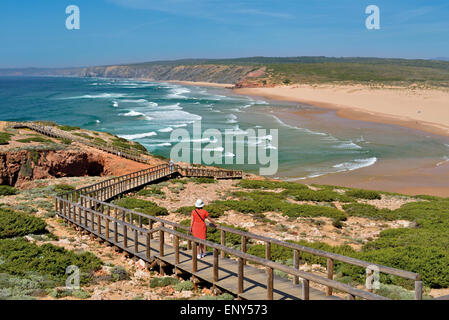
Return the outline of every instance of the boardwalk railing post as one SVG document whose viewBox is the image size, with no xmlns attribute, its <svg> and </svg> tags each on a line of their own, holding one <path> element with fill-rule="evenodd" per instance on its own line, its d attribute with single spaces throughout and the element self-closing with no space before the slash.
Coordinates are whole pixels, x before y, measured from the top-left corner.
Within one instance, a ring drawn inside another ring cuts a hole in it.
<svg viewBox="0 0 449 320">
<path fill-rule="evenodd" d="M 165 239 L 164 232 L 165 231 L 161 230 L 159 232 L 159 236 L 160 240 L 159 238 L 160 248 L 160 257 L 163 257 L 164 255 L 164 243 Z"/>
<path fill-rule="evenodd" d="M 175 255 L 175 264 L 178 265 L 179 263 L 179 236 L 177 235 L 176 234 L 174 239 Z"/>
<path fill-rule="evenodd" d="M 310 291 L 309 280 L 305 279 L 302 279 L 302 297 L 301 295 L 302 300 L 309 300 L 310 298 L 309 293 Z"/>
<path fill-rule="evenodd" d="M 97 221 L 98 235 L 101 236 L 101 231 L 102 225 L 101 220 L 101 216 L 99 213 L 97 216 Z"/>
<path fill-rule="evenodd" d="M 138 235 L 139 237 L 138 232 L 136 228 L 134 231 L 134 251 L 136 255 L 138 252 Z"/>
<path fill-rule="evenodd" d="M 222 246 L 226 246 L 226 232 L 224 230 L 220 230 L 221 236 L 221 244 Z M 221 252 L 221 258 L 225 258 L 225 253 L 222 249 Z"/>
<path fill-rule="evenodd" d="M 218 282 L 219 278 L 219 258 L 218 249 L 214 248 L 213 251 L 213 280 L 215 282 L 213 283 Z"/>
<path fill-rule="evenodd" d="M 197 271 L 197 244 L 198 243 L 194 242 L 192 244 L 192 269 L 193 273 L 196 273 Z"/>
<path fill-rule="evenodd" d="M 238 260 L 238 294 L 242 294 L 244 289 L 244 271 L 243 258 L 239 257 Z"/>
<path fill-rule="evenodd" d="M 269 300 L 273 300 L 273 286 L 274 282 L 273 275 L 273 268 L 269 267 L 268 266 L 266 270 L 267 274 L 267 299 Z"/>
<path fill-rule="evenodd" d="M 148 233 L 146 235 L 146 258 L 149 259 L 150 259 L 151 249 L 151 235 L 152 234 Z"/>
<path fill-rule="evenodd" d="M 266 242 L 265 245 L 265 255 L 266 260 L 271 260 L 271 242 Z"/>
<path fill-rule="evenodd" d="M 105 219 L 105 236 L 107 240 L 108 241 L 109 241 L 110 235 L 109 236 L 110 227 L 110 223 L 109 219 Z"/>
<path fill-rule="evenodd" d="M 333 275 L 334 263 L 333 259 L 329 258 L 327 260 L 327 275 L 328 279 L 333 280 Z M 329 286 L 326 289 L 326 295 L 328 296 L 332 296 L 333 290 L 333 288 Z"/>
<path fill-rule="evenodd" d="M 150 220 L 149 223 L 149 227 L 151 231 L 153 228 L 153 222 L 154 224 L 153 220 Z M 151 240 L 153 238 L 153 234 L 151 232 L 150 236 Z"/>
<path fill-rule="evenodd" d="M 421 278 L 419 275 L 418 280 L 415 281 L 415 300 L 422 300 L 423 290 L 423 284 L 421 280 Z"/>
<path fill-rule="evenodd" d="M 126 249 L 128 248 L 128 244 L 127 239 L 128 241 L 127 230 L 128 228 L 127 227 L 124 223 L 123 226 L 123 232 L 124 244 L 124 248 Z"/>
<path fill-rule="evenodd" d="M 246 236 L 244 235 L 242 235 L 241 240 L 241 251 L 244 253 L 248 252 L 247 251 L 247 243 Z M 244 266 L 246 264 L 246 260 L 244 258 L 243 262 Z"/>
<path fill-rule="evenodd" d="M 118 242 L 118 225 L 117 221 L 114 221 L 114 243 L 117 244 Z"/>
<path fill-rule="evenodd" d="M 295 269 L 299 269 L 299 252 L 298 250 L 294 250 L 294 258 L 293 256 L 294 267 Z M 299 284 L 299 278 L 298 276 L 294 276 L 294 280 L 293 281 L 295 285 Z"/>
</svg>

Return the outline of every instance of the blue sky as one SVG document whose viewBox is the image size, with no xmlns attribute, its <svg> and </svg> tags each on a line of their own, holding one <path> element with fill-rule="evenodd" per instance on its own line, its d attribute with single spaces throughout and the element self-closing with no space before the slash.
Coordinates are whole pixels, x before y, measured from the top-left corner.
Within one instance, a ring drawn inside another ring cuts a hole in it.
<svg viewBox="0 0 449 320">
<path fill-rule="evenodd" d="M 23 0 L 0 0 L 0 67 L 50 67 L 83 66 L 138 62 L 166 59 L 193 58 L 224 58 L 254 56 L 308 56 L 313 55 L 336 56 L 362 56 L 422 58 L 449 57 L 449 2 L 444 0 L 238 0 Z M 365 7 L 374 4 L 381 9 L 381 30 L 367 30 L 365 26 Z M 69 31 L 65 26 L 66 15 L 65 8 L 73 4 L 80 8 L 82 29 Z"/>
</svg>

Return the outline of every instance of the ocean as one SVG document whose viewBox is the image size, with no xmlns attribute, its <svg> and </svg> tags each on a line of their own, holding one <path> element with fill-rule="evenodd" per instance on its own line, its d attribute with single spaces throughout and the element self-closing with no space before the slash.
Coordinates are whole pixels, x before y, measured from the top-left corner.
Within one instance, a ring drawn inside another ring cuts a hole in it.
<svg viewBox="0 0 449 320">
<path fill-rule="evenodd" d="M 0 77 L 0 120 L 13 121 L 50 120 L 66 125 L 77 126 L 94 131 L 106 131 L 124 138 L 136 141 L 145 146 L 151 153 L 168 157 L 175 143 L 170 136 L 174 129 L 183 128 L 191 131 L 194 123 L 201 120 L 203 130 L 213 128 L 221 130 L 232 129 L 244 132 L 249 129 L 278 129 L 279 143 L 277 149 L 279 156 L 279 168 L 274 177 L 290 180 L 300 180 L 339 172 L 352 171 L 376 165 L 386 160 L 407 161 L 411 159 L 426 159 L 434 161 L 436 166 L 449 161 L 449 139 L 397 126 L 363 122 L 338 118 L 334 111 L 327 111 L 301 104 L 270 101 L 260 98 L 235 95 L 228 89 L 194 86 L 188 86 L 171 83 L 116 79 L 36 77 Z M 260 166 L 247 164 L 222 166 L 258 173 Z M 223 158 L 234 158 L 234 152 L 223 152 Z M 321 111 L 310 116 L 308 111 Z M 205 138 L 204 144 L 211 143 Z"/>
</svg>

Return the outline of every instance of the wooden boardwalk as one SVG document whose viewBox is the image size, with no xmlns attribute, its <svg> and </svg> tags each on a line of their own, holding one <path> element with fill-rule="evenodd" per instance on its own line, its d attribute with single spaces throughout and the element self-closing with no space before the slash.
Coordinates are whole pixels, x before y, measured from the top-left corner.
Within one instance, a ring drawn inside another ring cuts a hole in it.
<svg viewBox="0 0 449 320">
<path fill-rule="evenodd" d="M 234 177 L 233 173 L 228 170 L 210 170 L 197 168 L 186 170 L 177 166 L 171 169 L 166 164 L 97 183 L 56 197 L 56 213 L 70 223 L 145 261 L 150 265 L 159 265 L 161 272 L 166 268 L 174 268 L 175 272 L 189 273 L 194 281 L 205 281 L 220 289 L 228 291 L 243 299 L 307 299 L 328 300 L 342 299 L 333 295 L 335 290 L 347 293 L 347 299 L 385 299 L 384 297 L 333 280 L 333 270 L 334 260 L 366 268 L 375 268 L 379 271 L 415 281 L 415 299 L 422 298 L 422 282 L 418 274 L 371 263 L 270 238 L 221 226 L 217 227 L 222 235 L 220 244 L 192 237 L 188 232 L 188 228 L 161 218 L 147 215 L 113 205 L 109 201 L 120 195 L 160 180 L 182 175 L 195 176 L 210 176 L 220 178 Z M 327 259 L 327 278 L 299 270 L 299 252 L 304 252 L 319 256 Z M 291 249 L 294 254 L 294 267 L 290 267 L 271 260 L 271 244 L 282 246 Z M 246 253 L 247 244 L 251 239 L 265 242 L 265 258 L 256 257 Z M 226 237 L 228 233 L 241 236 L 241 248 L 237 250 L 226 245 Z M 212 252 L 202 259 L 197 259 L 196 252 L 197 248 L 196 244 L 205 244 Z M 274 270 L 279 270 L 293 277 L 293 281 L 274 275 Z M 327 288 L 323 291 L 310 287 L 311 281 Z M 260 269 L 248 264 L 258 264 Z M 186 243 L 188 249 L 182 249 Z"/>
<path fill-rule="evenodd" d="M 147 257 L 147 253 L 146 238 L 139 232 L 126 233 L 126 242 L 124 234 L 124 225 L 117 224 L 117 241 L 115 241 L 115 235 L 111 231 L 115 228 L 114 223 L 110 222 L 108 227 L 105 220 L 101 220 L 101 231 L 99 231 L 98 222 L 88 217 L 80 216 L 74 211 L 72 217 L 69 221 L 74 224 L 95 235 L 99 238 L 143 260 L 150 264 L 158 260 L 177 269 L 182 272 L 190 274 L 198 279 L 212 284 L 218 288 L 224 290 L 234 293 L 238 292 L 238 262 L 234 259 L 218 257 L 219 262 L 219 266 L 218 270 L 219 274 L 218 279 L 214 280 L 213 272 L 214 264 L 214 257 L 212 252 L 208 252 L 205 257 L 197 261 L 197 270 L 193 272 L 192 261 L 192 252 L 186 249 L 179 249 L 179 259 L 177 263 L 176 259 L 176 254 L 174 246 L 166 243 L 167 239 L 164 239 L 163 257 L 160 250 L 161 242 L 157 239 L 150 239 L 150 258 Z M 244 299 L 261 300 L 267 299 L 266 271 L 245 264 L 243 281 L 244 291 L 237 296 Z M 273 299 L 280 300 L 300 300 L 299 296 L 303 290 L 302 284 L 293 285 L 291 281 L 275 275 L 273 278 Z M 310 299 L 315 300 L 340 300 L 340 298 L 333 296 L 328 296 L 323 292 L 310 287 Z M 108 235 L 106 230 L 109 229 Z"/>
</svg>

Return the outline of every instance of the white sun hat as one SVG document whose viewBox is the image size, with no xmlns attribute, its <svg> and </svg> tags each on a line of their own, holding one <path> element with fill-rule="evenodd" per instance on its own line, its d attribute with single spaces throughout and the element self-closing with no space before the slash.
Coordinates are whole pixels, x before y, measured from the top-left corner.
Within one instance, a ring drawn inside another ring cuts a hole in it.
<svg viewBox="0 0 449 320">
<path fill-rule="evenodd" d="M 198 199 L 195 204 L 196 209 L 197 208 L 201 208 L 204 207 L 204 202 L 200 199 Z"/>
</svg>

